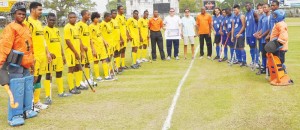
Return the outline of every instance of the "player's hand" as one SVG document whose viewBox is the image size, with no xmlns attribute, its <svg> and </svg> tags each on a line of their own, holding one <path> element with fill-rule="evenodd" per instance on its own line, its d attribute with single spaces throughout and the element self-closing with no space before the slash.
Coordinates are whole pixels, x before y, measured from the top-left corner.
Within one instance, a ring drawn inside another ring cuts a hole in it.
<svg viewBox="0 0 300 130">
<path fill-rule="evenodd" d="M 220 35 L 224 35 L 223 31 L 219 30 L 221 31 L 219 31 Z"/>
<path fill-rule="evenodd" d="M 63 63 L 65 66 L 66 63 L 66 59 L 64 55 L 63 57 Z"/>
<path fill-rule="evenodd" d="M 211 33 L 209 33 L 208 36 L 211 37 Z"/>
<path fill-rule="evenodd" d="M 144 41 L 142 37 L 140 37 L 140 42 L 143 42 Z"/>
<path fill-rule="evenodd" d="M 50 53 L 52 59 L 56 59 L 56 56 L 52 53 Z"/>
<path fill-rule="evenodd" d="M 81 53 L 81 58 L 84 59 L 85 59 L 86 55 L 85 57 L 85 53 Z"/>
<path fill-rule="evenodd" d="M 258 35 L 257 38 L 260 39 L 262 38 L 262 35 Z"/>
<path fill-rule="evenodd" d="M 230 37 L 230 33 L 227 33 L 227 37 Z"/>
<path fill-rule="evenodd" d="M 237 33 L 236 38 L 238 38 L 242 35 L 238 34 Z"/>
<path fill-rule="evenodd" d="M 96 57 L 97 55 L 95 49 L 92 49 L 93 56 Z"/>
<path fill-rule="evenodd" d="M 34 75 L 34 66 L 36 62 L 36 60 L 34 60 L 34 64 L 30 66 L 30 74 L 33 75 Z"/>
<path fill-rule="evenodd" d="M 52 58 L 50 53 L 47 53 L 48 64 L 49 63 L 53 62 L 52 61 Z"/>
<path fill-rule="evenodd" d="M 86 53 L 88 50 L 89 49 L 85 46 L 83 46 L 83 49 Z"/>
<path fill-rule="evenodd" d="M 231 41 L 234 42 L 234 38 L 232 36 Z"/>
<path fill-rule="evenodd" d="M 75 56 L 76 60 L 80 60 L 80 57 L 78 53 L 75 53 Z"/>
</svg>

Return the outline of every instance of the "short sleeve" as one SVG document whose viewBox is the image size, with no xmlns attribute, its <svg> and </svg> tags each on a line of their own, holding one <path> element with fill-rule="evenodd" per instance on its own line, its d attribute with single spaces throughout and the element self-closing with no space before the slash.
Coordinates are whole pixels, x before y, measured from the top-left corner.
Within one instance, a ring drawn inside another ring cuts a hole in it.
<svg viewBox="0 0 300 130">
<path fill-rule="evenodd" d="M 71 38 L 71 33 L 72 35 L 71 28 L 67 27 L 65 27 L 64 30 L 64 37 L 65 41 L 66 39 L 70 40 Z"/>
</svg>

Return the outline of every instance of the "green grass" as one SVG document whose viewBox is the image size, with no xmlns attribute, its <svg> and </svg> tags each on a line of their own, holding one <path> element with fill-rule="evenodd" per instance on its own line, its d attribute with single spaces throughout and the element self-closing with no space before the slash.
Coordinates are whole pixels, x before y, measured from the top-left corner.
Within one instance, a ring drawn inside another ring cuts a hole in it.
<svg viewBox="0 0 300 130">
<path fill-rule="evenodd" d="M 196 60 L 187 79 L 182 88 L 181 94 L 175 109 L 171 126 L 171 129 L 281 129 L 299 129 L 300 119 L 300 90 L 296 80 L 300 78 L 299 64 L 300 48 L 298 35 L 297 33 L 300 27 L 289 27 L 289 50 L 286 56 L 286 63 L 290 76 L 295 80 L 296 84 L 291 86 L 283 87 L 275 87 L 268 84 L 264 75 L 258 76 L 248 68 L 241 68 L 237 66 L 230 67 L 225 63 L 221 63 L 205 59 L 201 60 L 197 59 Z M 186 60 L 157 61 L 152 63 L 143 63 L 141 68 L 137 70 L 128 70 L 118 76 L 119 80 L 114 82 L 106 82 L 100 83 L 96 89 L 96 93 L 92 93 L 90 90 L 84 91 L 81 95 L 77 95 L 67 98 L 57 98 L 57 88 L 54 80 L 52 92 L 53 94 L 53 104 L 49 109 L 41 111 L 38 117 L 26 120 L 26 124 L 17 128 L 26 129 L 127 129 L 129 130 L 136 129 L 161 129 L 167 114 L 179 82 L 190 64 L 190 58 Z M 7 123 L 7 95 L 3 89 L 0 90 L 0 129 L 13 129 Z M 128 48 L 126 63 L 130 65 L 130 51 Z M 180 42 L 180 56 L 183 57 L 183 44 Z M 64 77 L 65 89 L 67 89 L 66 74 L 64 70 Z M 44 91 L 42 90 L 42 97 L 44 96 Z M 247 57 L 250 58 L 248 50 Z M 40 99 L 44 102 L 44 98 Z"/>
</svg>

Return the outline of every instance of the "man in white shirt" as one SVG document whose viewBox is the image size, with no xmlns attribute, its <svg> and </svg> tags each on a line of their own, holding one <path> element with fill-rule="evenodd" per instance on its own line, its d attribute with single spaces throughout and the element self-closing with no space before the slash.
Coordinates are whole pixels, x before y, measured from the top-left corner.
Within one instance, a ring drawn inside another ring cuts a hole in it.
<svg viewBox="0 0 300 130">
<path fill-rule="evenodd" d="M 185 16 L 181 19 L 182 23 L 182 32 L 183 32 L 182 36 L 184 40 L 184 57 L 186 60 L 187 50 L 187 46 L 190 42 L 191 46 L 192 56 L 192 60 L 194 57 L 194 40 L 196 36 L 195 30 L 196 24 L 194 17 L 190 16 L 190 11 L 189 9 L 185 9 L 184 12 L 185 12 Z"/>
<path fill-rule="evenodd" d="M 168 16 L 165 18 L 163 24 L 164 22 L 165 36 L 167 47 L 167 53 L 168 55 L 167 60 L 169 60 L 171 59 L 172 43 L 174 47 L 174 56 L 176 60 L 179 60 L 178 54 L 179 52 L 179 40 L 181 37 L 181 20 L 179 16 L 175 15 L 175 11 L 174 8 L 171 8 L 169 12 L 169 16 Z"/>
</svg>

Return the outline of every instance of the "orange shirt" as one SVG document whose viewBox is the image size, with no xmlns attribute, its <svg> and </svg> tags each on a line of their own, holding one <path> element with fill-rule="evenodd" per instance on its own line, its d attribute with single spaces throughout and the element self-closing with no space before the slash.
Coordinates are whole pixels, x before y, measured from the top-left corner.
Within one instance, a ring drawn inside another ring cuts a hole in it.
<svg viewBox="0 0 300 130">
<path fill-rule="evenodd" d="M 12 50 L 14 50 L 25 53 L 24 54 L 21 64 L 24 68 L 29 68 L 34 64 L 33 51 L 33 47 L 31 33 L 28 27 L 24 24 L 22 24 L 22 25 L 15 22 L 12 22 L 6 26 L 0 36 L 0 66 L 2 66 L 6 61 L 7 57 L 11 51 Z"/>
<path fill-rule="evenodd" d="M 163 26 L 163 22 L 161 18 L 154 19 L 156 18 L 152 17 L 149 21 L 149 29 L 152 31 L 160 31 L 160 30 Z"/>
<path fill-rule="evenodd" d="M 207 34 L 211 33 L 212 19 L 211 15 L 207 13 L 206 12 L 203 16 L 203 14 L 199 14 L 196 19 L 196 24 L 198 28 L 198 34 Z"/>
<path fill-rule="evenodd" d="M 277 39 L 277 41 L 281 43 L 282 45 L 283 43 L 283 48 L 282 46 L 281 50 L 288 50 L 288 37 L 287 24 L 283 21 L 276 23 L 273 28 L 272 31 L 270 38 L 272 40 Z"/>
</svg>

